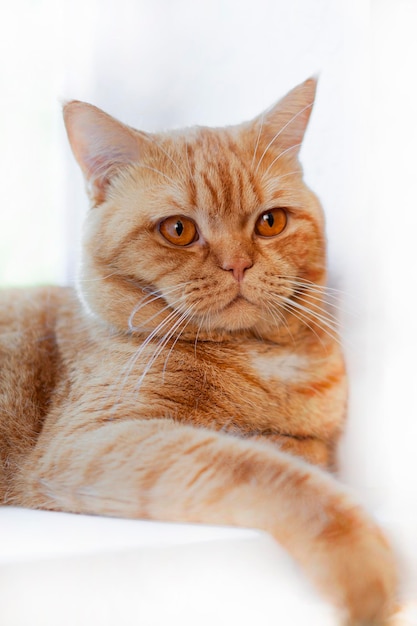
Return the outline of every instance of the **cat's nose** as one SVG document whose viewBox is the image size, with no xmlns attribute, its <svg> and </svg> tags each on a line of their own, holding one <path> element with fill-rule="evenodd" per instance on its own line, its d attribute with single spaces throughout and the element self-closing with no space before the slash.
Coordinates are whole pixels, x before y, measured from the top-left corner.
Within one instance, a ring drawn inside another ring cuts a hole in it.
<svg viewBox="0 0 417 626">
<path fill-rule="evenodd" d="M 244 258 L 240 257 L 226 262 L 222 265 L 222 269 L 232 272 L 233 276 L 238 283 L 243 281 L 245 271 L 250 268 L 253 264 L 249 258 Z"/>
</svg>

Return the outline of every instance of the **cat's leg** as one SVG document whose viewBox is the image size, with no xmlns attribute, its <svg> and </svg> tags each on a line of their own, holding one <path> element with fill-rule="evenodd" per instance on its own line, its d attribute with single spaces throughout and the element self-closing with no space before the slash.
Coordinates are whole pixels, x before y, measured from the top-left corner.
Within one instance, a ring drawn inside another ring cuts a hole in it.
<svg viewBox="0 0 417 626">
<path fill-rule="evenodd" d="M 43 448 L 35 449 L 30 464 L 23 468 L 10 501 L 25 506 L 138 518 L 186 522 L 201 522 L 259 528 L 270 532 L 303 566 L 310 576 L 336 604 L 348 610 L 351 623 L 379 624 L 389 612 L 396 588 L 395 564 L 390 548 L 378 528 L 337 482 L 323 471 L 261 442 L 241 440 L 225 434 L 193 427 L 164 419 L 107 422 L 95 426 L 93 422 L 70 432 L 61 431 Z"/>
</svg>

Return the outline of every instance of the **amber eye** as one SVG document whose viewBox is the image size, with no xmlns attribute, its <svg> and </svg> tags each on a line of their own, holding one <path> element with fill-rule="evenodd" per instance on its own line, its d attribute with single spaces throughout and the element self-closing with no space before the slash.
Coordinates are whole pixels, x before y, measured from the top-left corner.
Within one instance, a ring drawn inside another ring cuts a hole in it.
<svg viewBox="0 0 417 626">
<path fill-rule="evenodd" d="M 257 220 L 255 226 L 255 230 L 256 234 L 265 237 L 271 237 L 280 234 L 284 229 L 287 223 L 287 214 L 285 210 L 281 208 L 275 208 L 262 213 Z"/>
<path fill-rule="evenodd" d="M 187 218 L 180 216 L 172 216 L 162 221 L 159 226 L 159 230 L 165 239 L 171 243 L 178 246 L 187 246 L 198 238 L 198 235 L 196 227 L 193 221 Z"/>
</svg>

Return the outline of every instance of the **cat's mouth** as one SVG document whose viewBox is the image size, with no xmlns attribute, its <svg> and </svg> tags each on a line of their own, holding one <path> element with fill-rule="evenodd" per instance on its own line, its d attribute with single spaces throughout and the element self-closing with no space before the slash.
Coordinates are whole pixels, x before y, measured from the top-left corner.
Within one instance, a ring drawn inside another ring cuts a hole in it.
<svg viewBox="0 0 417 626">
<path fill-rule="evenodd" d="M 215 312 L 211 315 L 211 322 L 212 326 L 222 330 L 235 331 L 251 328 L 259 319 L 259 310 L 258 306 L 240 293 L 239 293 L 220 309 Z"/>
<path fill-rule="evenodd" d="M 236 297 L 231 300 L 224 308 L 223 311 L 227 310 L 236 305 L 239 305 L 245 303 L 250 303 L 249 300 L 239 293 Z"/>
</svg>

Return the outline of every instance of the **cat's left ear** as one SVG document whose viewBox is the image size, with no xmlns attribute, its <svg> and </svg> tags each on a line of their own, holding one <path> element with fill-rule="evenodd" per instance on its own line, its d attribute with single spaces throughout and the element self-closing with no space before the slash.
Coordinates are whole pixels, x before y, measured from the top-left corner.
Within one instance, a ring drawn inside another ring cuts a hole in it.
<svg viewBox="0 0 417 626">
<path fill-rule="evenodd" d="M 258 117 L 252 122 L 257 140 L 265 151 L 286 151 L 289 156 L 297 156 L 301 146 L 308 123 L 314 102 L 317 83 L 317 79 L 312 77 L 293 89 L 273 107 Z"/>
<path fill-rule="evenodd" d="M 72 150 L 86 180 L 93 204 L 97 205 L 105 199 L 106 190 L 112 177 L 124 166 L 140 160 L 142 142 L 140 134 L 94 106 L 80 101 L 70 101 L 65 105 L 63 110 L 66 129 Z"/>
</svg>

